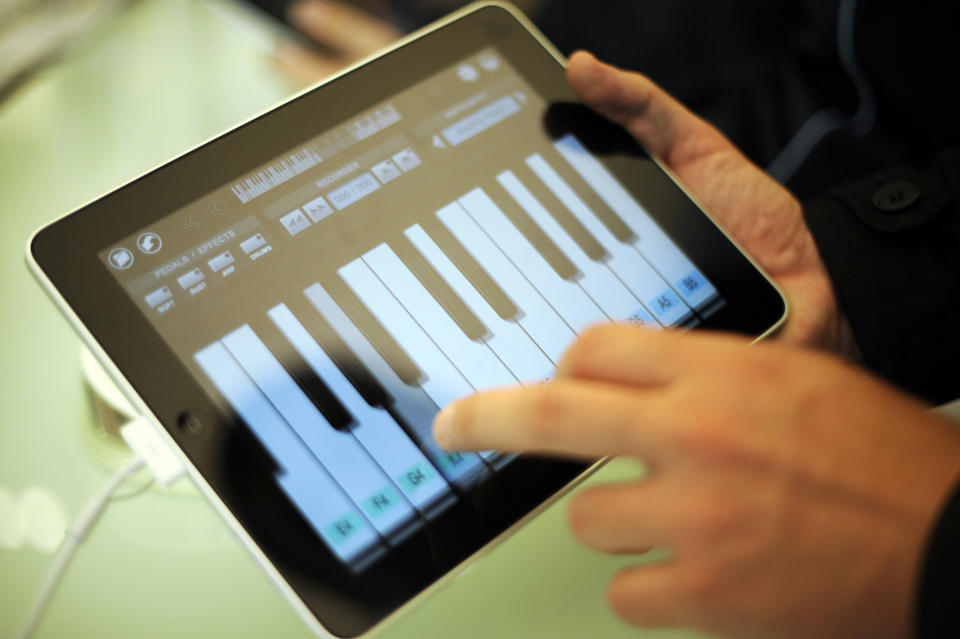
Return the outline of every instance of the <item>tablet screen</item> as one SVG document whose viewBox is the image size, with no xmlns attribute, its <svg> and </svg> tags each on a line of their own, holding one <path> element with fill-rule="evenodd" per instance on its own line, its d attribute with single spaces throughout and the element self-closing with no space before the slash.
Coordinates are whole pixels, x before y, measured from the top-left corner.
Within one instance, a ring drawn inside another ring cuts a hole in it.
<svg viewBox="0 0 960 639">
<path fill-rule="evenodd" d="M 724 306 L 724 299 L 711 281 L 574 134 L 548 137 L 542 124 L 548 105 L 494 46 L 478 52 L 330 130 L 316 136 L 98 253 L 102 262 L 212 398 L 231 414 L 273 461 L 275 481 L 330 552 L 351 571 L 360 574 L 513 461 L 500 453 L 454 454 L 439 449 L 431 435 L 432 417 L 447 403 L 477 391 L 504 386 L 546 383 L 567 346 L 589 325 L 623 321 L 656 329 L 694 326 Z"/>
</svg>

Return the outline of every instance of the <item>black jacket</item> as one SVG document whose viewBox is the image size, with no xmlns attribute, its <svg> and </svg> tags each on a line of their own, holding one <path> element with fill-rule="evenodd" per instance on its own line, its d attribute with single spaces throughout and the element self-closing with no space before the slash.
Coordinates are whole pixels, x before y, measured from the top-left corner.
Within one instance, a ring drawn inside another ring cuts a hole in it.
<svg viewBox="0 0 960 639">
<path fill-rule="evenodd" d="M 805 215 L 833 282 L 841 309 L 845 312 L 863 356 L 863 364 L 896 385 L 938 404 L 960 396 L 960 175 L 960 149 L 941 153 L 927 172 L 903 166 L 889 168 L 832 189 L 830 195 L 806 203 Z M 918 638 L 960 638 L 960 485 L 931 533 L 916 608 Z"/>
</svg>

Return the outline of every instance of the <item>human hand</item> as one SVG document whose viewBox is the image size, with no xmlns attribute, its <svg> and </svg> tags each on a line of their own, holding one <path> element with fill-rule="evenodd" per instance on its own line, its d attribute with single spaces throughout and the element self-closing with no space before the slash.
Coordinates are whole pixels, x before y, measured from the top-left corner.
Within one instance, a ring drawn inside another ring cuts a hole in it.
<svg viewBox="0 0 960 639">
<path fill-rule="evenodd" d="M 567 73 L 571 87 L 586 104 L 612 121 L 621 125 L 666 165 L 711 214 L 770 275 L 781 287 L 790 302 L 791 314 L 779 336 L 783 341 L 822 348 L 850 356 L 856 355 L 856 349 L 850 332 L 838 309 L 831 283 L 810 233 L 804 222 L 800 203 L 784 188 L 751 162 L 715 128 L 689 111 L 672 97 L 644 76 L 619 70 L 596 60 L 592 55 L 581 52 L 570 57 Z"/>
<path fill-rule="evenodd" d="M 335 0 L 299 0 L 292 4 L 289 10 L 289 21 L 299 30 L 327 49 L 326 53 L 310 50 L 291 42 L 285 42 L 278 45 L 277 57 L 288 69 L 307 83 L 312 84 L 369 55 L 387 46 L 403 35 L 401 31 L 388 22 L 349 4 Z"/>
<path fill-rule="evenodd" d="M 635 626 L 689 626 L 722 636 L 839 639 L 911 636 L 911 609 L 925 542 L 933 519 L 960 471 L 960 428 L 853 367 L 820 354 L 773 342 L 748 348 L 744 339 L 708 333 L 655 332 L 626 326 L 607 326 L 587 331 L 562 359 L 554 382 L 543 386 L 479 394 L 454 403 L 438 416 L 435 432 L 438 443 L 449 449 L 540 452 L 583 458 L 619 455 L 641 458 L 651 470 L 642 480 L 588 488 L 574 497 L 569 512 L 574 535 L 589 547 L 606 553 L 639 554 L 651 547 L 669 547 L 673 558 L 663 563 L 626 568 L 611 580 L 607 597 L 616 613 Z"/>
</svg>

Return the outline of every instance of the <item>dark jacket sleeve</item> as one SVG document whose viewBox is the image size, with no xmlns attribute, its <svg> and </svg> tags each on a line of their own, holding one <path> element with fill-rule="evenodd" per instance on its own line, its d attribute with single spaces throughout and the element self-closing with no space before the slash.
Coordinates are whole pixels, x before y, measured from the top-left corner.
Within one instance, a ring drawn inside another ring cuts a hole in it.
<svg viewBox="0 0 960 639">
<path fill-rule="evenodd" d="M 915 625 L 918 639 L 955 639 L 960 636 L 960 487 L 958 487 L 941 513 L 928 543 L 915 610 Z"/>
<path fill-rule="evenodd" d="M 805 215 L 833 283 L 840 306 L 848 319 L 863 356 L 863 364 L 897 386 L 937 403 L 960 397 L 960 150 L 943 152 L 928 172 L 898 166 L 834 189 L 830 195 L 805 205 Z M 927 543 L 915 608 L 915 626 L 918 639 L 960 638 L 960 489 L 959 485 L 938 517 Z"/>
</svg>

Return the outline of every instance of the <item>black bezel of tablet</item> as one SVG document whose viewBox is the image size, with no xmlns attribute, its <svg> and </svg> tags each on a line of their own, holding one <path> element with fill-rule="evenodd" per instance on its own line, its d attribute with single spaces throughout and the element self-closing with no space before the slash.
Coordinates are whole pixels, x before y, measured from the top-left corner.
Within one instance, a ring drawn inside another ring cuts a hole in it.
<svg viewBox="0 0 960 639">
<path fill-rule="evenodd" d="M 783 319 L 786 305 L 778 292 L 638 146 L 618 130 L 584 114 L 567 86 L 561 64 L 515 16 L 500 6 L 484 6 L 411 41 L 384 56 L 312 90 L 166 164 L 37 232 L 30 246 L 32 258 L 66 304 L 111 359 L 222 500 L 326 629 L 340 636 L 354 636 L 363 633 L 471 555 L 582 473 L 587 465 L 565 461 L 523 458 L 515 461 L 422 534 L 416 535 L 399 550 L 358 576 L 334 559 L 276 486 L 268 463 L 237 431 L 188 372 L 100 260 L 97 253 L 254 168 L 487 46 L 494 46 L 552 106 L 546 115 L 544 127 L 553 133 L 572 130 L 628 188 L 722 292 L 727 304 L 705 320 L 703 327 L 760 335 Z"/>
</svg>

